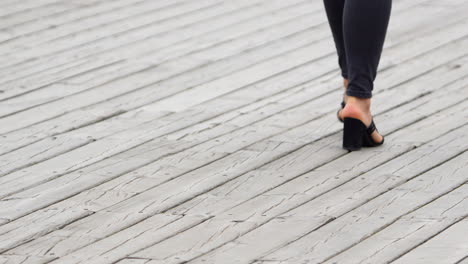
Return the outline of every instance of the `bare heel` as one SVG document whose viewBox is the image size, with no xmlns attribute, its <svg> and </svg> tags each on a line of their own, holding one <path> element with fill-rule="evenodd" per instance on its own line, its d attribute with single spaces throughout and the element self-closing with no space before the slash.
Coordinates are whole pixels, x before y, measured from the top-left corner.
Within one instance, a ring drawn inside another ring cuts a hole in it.
<svg viewBox="0 0 468 264">
<path fill-rule="evenodd" d="M 362 122 L 361 120 L 353 118 L 344 118 L 343 144 L 343 148 L 352 151 L 360 150 L 362 148 L 363 144 L 363 136 L 365 132 L 366 134 L 366 127 Z"/>
</svg>

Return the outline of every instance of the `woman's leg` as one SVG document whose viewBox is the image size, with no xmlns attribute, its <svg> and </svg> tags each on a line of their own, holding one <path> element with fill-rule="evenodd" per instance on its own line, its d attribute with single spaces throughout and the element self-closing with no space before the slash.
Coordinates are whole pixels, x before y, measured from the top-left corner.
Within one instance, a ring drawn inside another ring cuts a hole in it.
<svg viewBox="0 0 468 264">
<path fill-rule="evenodd" d="M 347 72 L 349 80 L 349 84 L 346 95 L 361 98 L 372 98 L 373 85 L 376 75 L 388 26 L 391 10 L 392 0 L 344 0 L 343 26 L 344 48 L 346 50 Z M 326 1 L 335 2 L 335 0 L 324 0 Z"/>
<path fill-rule="evenodd" d="M 335 44 L 338 56 L 339 65 L 341 69 L 341 73 L 345 81 L 344 85 L 346 86 L 348 77 L 347 63 L 346 58 L 345 46 L 343 32 L 343 16 L 344 12 L 345 0 L 324 0 L 324 4 L 329 24 L 331 29 Z"/>
<path fill-rule="evenodd" d="M 371 110 L 371 100 L 374 80 L 375 80 L 385 38 L 389 21 L 391 10 L 392 0 L 345 0 L 344 14 L 343 19 L 343 29 L 344 39 L 347 61 L 349 84 L 347 91 L 348 96 L 346 106 L 341 113 L 342 117 L 350 117 L 359 119 L 368 127 L 371 123 L 372 119 Z M 372 139 L 376 142 L 380 142 L 384 139 L 376 130 L 372 134 Z"/>
</svg>

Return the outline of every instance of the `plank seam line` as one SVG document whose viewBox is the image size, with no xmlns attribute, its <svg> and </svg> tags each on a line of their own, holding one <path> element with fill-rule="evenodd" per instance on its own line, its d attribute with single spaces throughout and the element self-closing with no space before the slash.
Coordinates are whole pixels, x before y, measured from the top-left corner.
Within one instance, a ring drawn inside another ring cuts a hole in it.
<svg viewBox="0 0 468 264">
<path fill-rule="evenodd" d="M 161 209 L 161 212 L 158 213 L 167 213 L 167 211 L 179 205 L 191 200 L 197 196 L 190 198 L 175 205 L 173 205 L 166 209 Z M 120 232 L 131 227 L 128 227 L 114 233 L 113 234 Z M 255 229 L 252 229 L 252 230 L 237 237 L 235 239 L 246 234 L 250 232 Z M 205 192 L 209 192 L 209 191 L 218 187 L 219 187 L 219 185 L 217 186 L 216 186 Z M 269 222 L 268 220 L 266 223 L 260 224 L 257 228 Z M 151 215 L 142 220 L 143 221 L 153 216 L 151 216 Z M 166 239 L 159 241 L 153 245 L 160 243 Z M 324 164 L 317 166 L 317 168 L 323 166 Z M 430 141 L 425 144 L 431 144 L 429 143 L 433 141 Z M 209 253 L 211 251 L 204 253 L 205 254 Z M 195 257 L 196 258 L 200 257 L 202 255 Z M 338 217 L 334 217 L 335 220 Z M 245 174 L 246 173 L 240 175 L 240 176 Z M 70 252 L 70 254 L 72 253 L 74 252 Z M 404 152 L 402 155 L 405 154 Z M 101 240 L 100 238 L 98 241 Z M 342 155 L 343 156 L 347 154 Z M 394 187 L 395 188 L 399 186 Z M 222 246 L 225 244 L 221 245 Z M 217 248 L 213 249 L 214 250 Z M 388 162 L 390 161 L 386 161 Z M 382 164 L 385 164 L 386 162 L 385 163 Z M 263 164 L 262 166 L 264 166 Z M 403 182 L 402 184 L 404 184 Z M 221 185 L 223 184 L 219 184 Z M 314 197 L 313 199 L 315 199 Z M 105 210 L 104 208 L 103 210 Z M 102 239 L 104 239 L 103 237 Z M 131 254 L 133 254 L 132 252 Z M 192 258 L 191 260 L 193 260 Z"/>
<path fill-rule="evenodd" d="M 40 44 L 45 46 L 49 45 L 53 45 L 53 42 L 65 39 L 76 34 L 85 33 L 96 28 L 101 27 L 108 26 L 113 24 L 122 22 L 127 20 L 131 20 L 141 16 L 167 9 L 171 9 L 178 6 L 183 5 L 186 3 L 190 3 L 190 1 L 186 1 L 182 1 L 174 3 L 167 6 L 159 7 L 149 10 L 144 10 L 143 12 L 133 15 L 108 22 L 101 24 L 88 28 L 73 32 L 70 34 L 51 39 Z M 146 27 L 152 24 L 155 24 L 175 19 L 181 16 L 192 13 L 197 11 L 211 8 L 215 6 L 221 5 L 221 3 L 214 3 L 206 6 L 170 17 L 165 18 L 160 20 L 156 20 L 149 23 L 138 26 L 137 27 L 118 32 L 113 33 L 105 37 L 95 39 L 91 41 L 75 46 L 70 47 L 66 49 L 60 50 L 57 53 L 64 51 L 71 50 L 84 44 L 88 44 L 93 43 L 99 40 L 119 35 L 126 32 L 130 32 L 136 30 Z M 53 55 L 53 53 L 49 53 L 49 55 Z"/>
<path fill-rule="evenodd" d="M 65 25 L 76 23 L 83 20 L 98 16 L 101 16 L 107 14 L 111 14 L 120 9 L 124 9 L 130 7 L 128 6 L 143 4 L 141 3 L 147 2 L 147 0 L 143 0 L 120 6 L 112 8 L 111 9 L 88 15 L 83 16 L 61 24 L 60 27 L 62 27 Z M 35 35 L 42 32 L 52 30 L 50 29 L 52 28 L 44 28 L 39 30 L 38 30 L 14 37 L 6 40 L 0 41 L 0 45 L 7 43 L 26 37 Z M 91 9 L 91 7 L 89 6 L 80 6 L 82 7 L 78 7 L 78 9 Z M 177 2 L 173 4 L 172 5 L 176 5 L 185 2 L 185 0 L 180 0 L 184 2 Z M 107 2 L 105 1 L 106 0 L 102 1 L 97 2 L 103 4 Z M 77 11 L 75 10 L 69 10 L 71 11 L 66 13 L 72 13 Z M 73 34 L 73 32 L 70 34 L 69 35 Z M 55 28 L 52 29 L 53 31 Z"/>
<path fill-rule="evenodd" d="M 1 98 L 0 101 L 1 102 L 5 101 L 22 96 L 31 92 L 39 90 L 55 84 L 59 84 L 65 81 L 65 80 L 80 76 L 85 74 L 90 73 L 96 70 L 103 69 L 120 64 L 126 61 L 126 59 L 122 59 L 116 61 L 99 66 L 70 76 L 65 79 L 56 81 L 52 83 L 45 85 L 39 86 L 37 89 L 22 93 L 14 95 L 14 96 L 6 98 Z M 65 97 L 61 97 L 57 99 L 53 99 L 53 100 L 38 104 L 18 110 L 17 111 L 2 115 L 0 115 L 0 119 L 3 118 L 11 116 L 31 109 L 45 105 L 49 103 L 55 102 L 67 97 L 66 95 Z M 95 88 L 97 87 L 90 87 L 89 90 Z M 74 95 L 76 94 L 71 94 Z"/>
<path fill-rule="evenodd" d="M 454 264 L 461 264 L 465 261 L 468 260 L 468 255 L 464 256 L 466 257 L 463 257 Z"/>
<path fill-rule="evenodd" d="M 80 92 L 72 94 L 73 95 L 80 94 L 84 92 L 88 91 L 92 89 L 133 75 L 142 72 L 153 69 L 158 67 L 162 64 L 171 62 L 187 55 L 191 55 L 217 46 L 229 43 L 229 42 L 233 40 L 226 40 L 228 41 L 219 42 L 214 45 L 200 49 L 192 51 L 192 52 L 175 57 L 168 60 L 162 61 L 155 65 L 152 65 L 142 69 L 123 75 L 100 84 L 98 86 L 94 86 Z M 39 90 L 56 83 L 57 82 L 53 82 L 31 90 L 23 93 L 0 99 L 0 101 L 4 101 L 13 98 Z M 157 82 L 151 83 L 133 90 L 131 91 L 137 91 L 139 90 L 177 76 L 184 73 L 190 72 L 197 67 L 196 67 L 169 77 L 165 79 L 159 80 Z M 245 53 L 250 51 L 251 49 L 247 49 L 237 53 L 230 56 L 212 61 L 209 62 L 214 63 L 219 61 L 223 61 Z M 314 27 L 309 27 L 309 28 L 288 35 L 275 40 L 274 42 L 281 41 L 287 38 L 297 34 L 298 35 L 303 33 L 309 30 Z M 250 32 L 241 36 L 253 35 L 261 31 L 278 25 L 282 23 L 281 21 L 280 23 L 272 25 L 271 26 Z M 259 49 L 267 46 L 273 42 L 268 42 L 252 48 L 253 49 Z M 86 72 L 82 73 L 79 73 L 73 76 L 60 80 L 59 81 L 67 80 L 67 79 L 85 74 Z M 287 22 L 292 22 L 298 18 L 294 18 L 286 21 Z M 92 69 L 87 71 L 91 71 L 97 68 Z M 195 38 L 189 38 L 190 40 Z M 167 48 L 172 46 L 166 46 Z M 204 66 L 203 64 L 198 66 Z M 85 57 L 81 59 L 85 59 Z"/>
<path fill-rule="evenodd" d="M 229 39 L 224 41 L 215 43 L 213 45 L 171 58 L 167 60 L 162 61 L 155 65 L 150 66 L 141 70 L 124 75 L 105 82 L 97 86 L 91 87 L 87 89 L 75 94 L 79 94 L 92 89 L 100 86 L 132 75 L 147 70 L 158 67 L 161 64 L 170 62 L 195 53 L 210 49 L 210 48 L 225 44 L 227 44 L 233 40 Z M 260 31 L 271 28 L 283 23 L 290 23 L 297 19 L 298 17 L 278 23 L 276 23 L 270 26 L 241 35 L 240 37 L 246 37 L 244 36 L 254 35 Z M 163 49 L 172 47 L 173 45 L 195 39 L 198 37 L 207 35 L 211 33 L 224 30 L 225 29 L 216 29 L 211 31 L 203 33 L 187 39 L 179 41 L 170 45 L 164 46 Z M 44 88 L 54 83 L 51 83 L 46 85 L 32 90 L 8 97 L 1 99 L 0 100 L 1 101 L 16 97 L 22 95 Z M 120 46 L 115 47 L 107 50 L 104 52 L 108 53 L 113 50 L 134 44 L 134 43 L 138 43 L 138 40 L 133 42 Z M 250 6 L 225 13 L 218 15 L 214 17 L 223 17 L 223 15 L 239 11 L 248 8 L 252 8 Z M 234 23 L 229 25 L 231 27 L 236 26 L 250 20 L 254 19 L 256 18 L 249 18 L 249 19 Z M 243 54 L 245 52 L 240 52 L 225 58 L 219 59 L 211 62 L 215 62 L 227 59 L 239 54 Z M 211 18 L 200 20 L 191 24 L 196 24 L 211 20 L 212 16 Z M 89 54 L 80 59 L 85 59 L 93 56 L 95 54 Z M 260 48 L 265 46 L 269 43 L 265 43 L 256 47 Z M 140 54 L 139 58 L 151 53 L 152 52 L 147 52 L 149 53 Z M 276 41 L 274 42 L 284 39 L 290 35 L 274 40 Z M 153 37 L 164 33 L 166 32 L 162 32 L 151 36 Z M 271 14 L 267 12 L 262 15 L 263 16 Z M 69 79 L 69 77 L 61 80 Z M 162 50 L 159 47 L 158 50 Z M 42 70 L 47 71 L 48 69 Z M 62 65 L 69 64 L 66 63 Z M 136 91 L 140 89 L 136 89 Z"/>
<path fill-rule="evenodd" d="M 88 45 L 104 39 L 112 38 L 115 34 L 114 35 L 108 36 L 78 45 L 61 50 L 41 56 L 41 59 L 52 57 L 59 55 L 65 52 L 74 50 L 74 49 Z M 201 22 L 209 21 L 213 18 L 222 17 L 228 14 L 238 12 L 245 9 L 249 9 L 261 4 L 256 4 L 242 7 L 242 8 L 231 11 L 213 16 L 214 17 L 205 18 L 189 25 L 197 24 Z M 303 1 L 298 4 L 288 6 L 284 8 L 274 9 L 276 11 L 266 12 L 261 16 L 267 16 L 279 11 L 295 7 L 297 5 L 307 3 L 307 1 Z M 231 26 L 240 24 L 252 20 L 258 19 L 259 15 L 245 20 L 242 20 L 230 25 Z M 4 67 L 0 69 L 9 68 L 17 66 L 25 63 L 23 62 L 17 62 L 19 63 L 12 64 Z M 91 54 L 83 58 L 92 57 L 96 54 Z M 142 39 L 132 42 L 132 43 L 136 43 Z M 107 50 L 108 52 L 116 48 L 114 48 Z M 150 25 L 156 23 L 156 22 L 148 24 Z M 161 35 L 159 33 L 153 36 Z M 126 31 L 132 31 L 136 29 L 134 29 Z M 147 24 L 142 27 L 148 26 Z M 127 46 L 126 44 L 121 47 Z M 203 11 L 203 8 L 199 9 Z M 222 31 L 219 28 L 218 31 Z M 140 25 L 137 29 L 141 27 Z M 182 28 L 187 26 L 182 26 Z M 205 34 L 207 33 L 202 33 Z M 38 58 L 33 58 L 36 59 Z"/>
<path fill-rule="evenodd" d="M 407 180 L 398 185 L 388 189 L 385 191 L 369 199 L 363 203 L 354 207 L 347 211 L 337 216 L 331 216 L 332 220 L 327 223 L 329 223 L 353 210 L 358 208 L 368 203 L 372 200 L 388 192 L 389 191 L 394 189 L 407 182 Z M 345 183 L 341 184 L 336 187 L 326 191 L 315 197 L 305 202 L 301 203 L 296 206 L 292 207 L 286 211 L 285 211 L 280 214 L 285 214 L 317 198 L 322 195 L 327 193 L 352 180 L 357 177 L 353 177 L 352 179 L 345 182 Z M 275 249 L 268 252 L 260 257 L 261 259 L 267 255 L 272 253 L 280 248 L 284 247 L 308 235 L 317 230 L 315 229 L 308 232 L 291 241 L 288 242 L 281 246 L 279 246 Z M 408 179 L 408 181 L 421 175 L 432 169 L 433 169 L 440 165 L 457 157 L 465 152 L 467 152 L 468 150 L 465 150 L 440 163 L 431 167 L 431 168 L 427 169 L 420 173 Z M 230 242 L 228 241 L 196 257 L 191 258 L 189 261 L 191 261 L 195 259 L 210 253 L 219 248 Z M 254 228 L 246 232 L 234 239 L 234 240 L 249 233 L 273 220 L 273 218 L 263 223 L 258 225 Z M 394 159 L 393 158 L 379 165 L 380 166 L 389 162 Z M 430 144 L 434 140 L 432 140 L 422 145 Z M 412 149 L 404 154 L 414 151 Z M 341 156 L 347 155 L 346 153 Z"/>
<path fill-rule="evenodd" d="M 331 259 L 339 255 L 353 247 L 366 240 L 376 235 L 380 232 L 398 221 L 402 218 L 409 215 L 414 212 L 424 207 L 446 195 L 450 194 L 452 192 L 456 191 L 466 184 L 466 183 L 461 184 L 453 189 L 446 192 L 438 196 L 429 201 L 418 206 L 398 217 L 394 220 L 382 226 L 372 233 L 362 238 L 357 242 L 354 243 L 342 250 L 326 258 L 323 262 L 329 261 Z M 403 253 L 389 261 L 388 264 L 394 261 L 407 253 L 417 247 L 444 231 L 453 225 L 461 221 L 468 216 L 468 213 L 460 219 L 456 220 L 440 231 L 426 239 L 409 249 L 404 253 Z"/>
<path fill-rule="evenodd" d="M 468 149 L 464 149 L 466 150 L 461 151 L 453 156 L 444 161 L 440 162 L 409 178 L 405 181 L 393 187 L 389 188 L 381 193 L 370 198 L 366 201 L 345 212 L 333 217 L 333 220 L 337 219 L 340 217 L 369 203 L 373 200 L 391 191 L 420 176 L 438 167 L 443 164 L 452 160 L 462 155 L 468 151 Z M 266 254 L 262 255 L 261 259 L 262 258 L 277 251 L 279 249 L 289 245 L 306 236 L 316 231 L 317 230 L 312 230 L 287 243 L 284 245 L 280 246 L 275 249 L 270 251 Z M 466 183 L 463 183 L 455 188 L 458 188 Z M 303 205 L 302 203 L 300 206 L 296 207 L 297 208 Z M 411 150 L 406 153 L 412 152 Z M 260 225 L 255 228 L 257 228 L 262 225 Z M 286 211 L 288 212 L 293 209 Z M 425 143 L 427 144 L 431 142 Z M 419 207 L 416 208 L 419 209 Z M 206 254 L 208 253 L 203 253 Z"/>
<path fill-rule="evenodd" d="M 80 107 L 76 109 L 68 111 L 53 117 L 34 123 L 22 128 L 18 128 L 4 133 L 1 135 L 6 135 L 6 134 L 30 127 L 30 126 L 49 121 L 75 111 L 81 110 L 81 109 L 97 105 L 103 102 L 107 101 L 127 95 L 152 86 L 179 76 L 185 74 L 192 72 L 196 72 L 200 67 L 204 67 L 213 63 L 226 60 L 244 53 L 243 52 L 218 60 L 212 61 L 198 65 L 190 69 L 183 72 L 178 73 L 167 78 L 159 80 L 155 82 L 141 86 L 133 90 L 111 97 L 105 99 L 105 100 L 88 105 Z M 307 46 L 317 41 L 314 41 L 293 49 L 267 58 L 249 65 L 248 64 L 248 69 L 262 63 L 266 62 L 296 51 Z M 127 75 L 121 76 L 119 77 L 94 87 L 89 88 L 88 90 L 116 81 L 129 76 L 159 67 L 159 65 L 153 65 Z M 166 96 L 137 107 L 129 110 L 137 109 L 167 98 L 169 96 Z M 226 77 L 222 76 L 202 83 L 197 85 L 201 85 L 207 83 Z M 246 69 L 246 67 L 234 71 L 227 74 L 235 73 Z M 317 58 L 313 58 L 310 62 L 317 60 Z M 85 91 L 80 92 L 76 94 L 80 94 Z M 72 130 L 68 130 L 64 132 L 69 132 Z M 328 56 L 332 55 L 330 53 Z M 189 87 L 189 89 L 193 87 Z"/>
<path fill-rule="evenodd" d="M 0 28 L 0 31 L 11 31 L 12 28 L 23 25 L 32 23 L 36 21 L 49 18 L 55 16 L 59 16 L 68 13 L 72 12 L 70 11 L 76 12 L 76 9 L 82 9 L 86 7 L 85 5 L 81 5 L 76 3 L 67 3 L 67 5 L 70 5 L 70 8 L 76 8 L 72 10 L 68 9 L 65 9 L 56 13 L 48 14 L 44 16 L 35 18 L 29 20 L 23 21 L 19 23 L 13 24 L 9 26 Z M 37 7 L 30 8 L 22 10 L 21 13 L 38 10 L 36 9 L 41 8 L 43 8 L 47 6 L 53 6 L 63 1 L 59 1 L 55 2 L 44 5 Z M 102 3 L 106 1 L 104 0 L 102 1 L 97 1 L 93 3 Z M 4 19 L 4 15 L 3 17 L 0 17 L 0 19 Z"/>
<path fill-rule="evenodd" d="M 124 94 L 118 95 L 120 96 L 125 95 L 132 92 L 137 91 L 146 87 L 149 86 L 156 84 L 164 80 L 161 80 L 155 83 L 150 84 L 139 88 L 128 92 Z M 451 44 L 452 43 L 446 43 L 444 44 L 439 46 L 431 50 L 436 50 L 443 47 L 443 46 Z M 468 35 L 464 35 L 466 36 L 459 38 L 453 41 L 460 41 L 458 40 L 463 39 L 467 37 L 468 37 Z M 42 122 L 50 120 L 51 119 L 45 119 L 47 120 L 40 121 Z M 17 130 L 12 130 L 14 131 L 5 132 L 7 133 L 12 132 Z M 73 111 L 81 109 L 82 108 L 80 108 L 73 110 Z M 53 117 L 55 118 L 61 116 L 60 114 L 59 116 Z M 429 52 L 430 51 L 423 53 L 424 54 Z M 96 88 L 94 87 L 93 87 L 89 89 Z M 94 104 L 93 104 L 89 106 L 96 105 Z M 176 77 L 177 75 L 176 76 L 172 76 L 172 77 Z M 418 57 L 417 55 L 416 58 Z M 117 95 L 116 97 L 118 97 Z M 113 98 L 115 98 L 114 96 Z M 97 102 L 96 104 L 98 104 Z M 52 119 L 54 118 L 50 118 Z M 34 125 L 33 123 L 32 125 Z"/>
<path fill-rule="evenodd" d="M 56 4 L 62 1 L 58 0 L 47 4 L 35 7 L 23 9 L 15 12 L 5 14 L 0 16 L 0 19 L 5 19 L 3 18 L 13 16 L 26 11 L 34 10 L 34 9 L 43 7 L 48 5 L 55 4 Z M 17 3 L 12 3 L 5 6 L 10 6 L 17 5 Z M 2 5 L 3 6 L 0 6 L 2 9 L 6 7 Z M 1 28 L 2 30 L 5 28 Z"/>
<path fill-rule="evenodd" d="M 465 215 L 465 216 L 458 220 L 452 223 L 435 234 L 425 239 L 416 245 L 410 248 L 404 252 L 397 256 L 391 259 L 388 263 L 392 263 L 401 258 L 405 255 L 409 253 L 413 250 L 424 244 L 438 235 L 442 233 L 451 227 L 461 222 L 466 220 L 468 216 L 468 214 Z M 458 188 L 466 184 L 466 182 L 458 187 L 456 188 Z"/>
</svg>

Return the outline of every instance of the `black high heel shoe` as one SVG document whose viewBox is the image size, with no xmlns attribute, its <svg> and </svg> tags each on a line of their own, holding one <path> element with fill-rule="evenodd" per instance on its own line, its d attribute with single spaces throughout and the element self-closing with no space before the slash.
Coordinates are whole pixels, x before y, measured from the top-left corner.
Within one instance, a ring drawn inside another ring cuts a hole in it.
<svg viewBox="0 0 468 264">
<path fill-rule="evenodd" d="M 350 118 L 348 117 L 344 119 L 343 144 L 343 148 L 349 151 L 354 151 L 359 150 L 363 147 L 374 147 L 382 145 L 384 142 L 384 138 L 382 135 L 382 141 L 376 143 L 371 136 L 372 133 L 377 130 L 378 131 L 373 120 L 372 121 L 368 128 L 361 120 L 354 118 Z"/>
</svg>

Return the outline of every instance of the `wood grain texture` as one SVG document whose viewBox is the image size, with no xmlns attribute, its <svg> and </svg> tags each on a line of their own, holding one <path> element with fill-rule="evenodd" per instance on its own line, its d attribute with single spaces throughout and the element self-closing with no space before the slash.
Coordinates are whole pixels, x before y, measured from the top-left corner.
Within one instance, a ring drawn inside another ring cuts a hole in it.
<svg viewBox="0 0 468 264">
<path fill-rule="evenodd" d="M 393 12 L 373 97 L 373 114 L 379 129 L 386 137 L 385 146 L 349 153 L 341 149 L 342 124 L 337 122 L 335 114 L 343 93 L 330 30 L 321 1 L 125 0 L 28 0 L 20 1 L 5 0 L 0 2 L 0 140 L 0 263 L 118 263 L 122 264 L 223 263 L 388 263 L 465 263 L 467 255 L 464 236 L 467 216 L 468 52 L 468 4 L 463 0 L 394 0 Z"/>
<path fill-rule="evenodd" d="M 468 219 L 466 218 L 456 223 L 418 247 L 393 262 L 394 263 L 455 263 L 463 260 L 467 256 L 468 248 L 468 243 L 466 237 L 468 230 Z"/>
<path fill-rule="evenodd" d="M 381 263 L 390 262 L 405 254 L 409 250 L 413 249 L 438 236 L 448 228 L 465 218 L 468 214 L 467 210 L 468 206 L 468 185 L 466 184 L 461 187 L 456 189 L 409 214 L 403 216 L 387 227 L 364 240 L 340 254 L 328 260 L 326 263 L 345 263 L 349 262 L 358 263 Z M 443 263 L 447 259 L 439 259 L 435 262 Z M 460 243 L 458 246 L 463 247 L 463 241 L 459 241 L 454 244 Z M 451 254 L 440 254 L 448 257 Z M 454 263 L 453 260 L 446 263 Z M 447 242 L 447 247 L 451 244 Z"/>
</svg>

